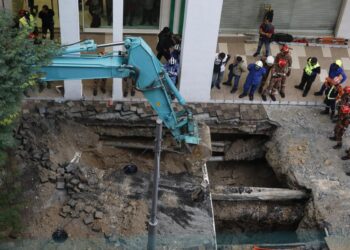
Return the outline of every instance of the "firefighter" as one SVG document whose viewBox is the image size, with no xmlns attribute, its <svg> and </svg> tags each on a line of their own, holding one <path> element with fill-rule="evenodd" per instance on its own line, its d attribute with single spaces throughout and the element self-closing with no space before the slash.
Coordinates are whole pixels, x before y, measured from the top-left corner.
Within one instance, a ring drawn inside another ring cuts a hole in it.
<svg viewBox="0 0 350 250">
<path fill-rule="evenodd" d="M 279 64 L 277 63 L 281 60 L 279 59 L 283 59 L 287 61 L 288 69 L 288 70 L 285 76 L 284 75 L 281 82 L 281 86 L 279 90 L 281 97 L 284 98 L 285 96 L 285 92 L 286 78 L 290 76 L 291 72 L 292 62 L 292 58 L 290 54 L 290 50 L 291 50 L 287 45 L 283 45 L 280 51 L 280 53 L 278 53 L 275 59 L 275 64 Z"/>
<path fill-rule="evenodd" d="M 340 107 L 344 105 L 346 105 L 350 106 L 350 86 L 345 86 L 347 87 L 344 87 L 342 96 L 341 97 L 338 103 L 337 104 L 338 109 L 337 110 L 338 113 L 337 114 L 333 121 L 334 122 L 336 122 L 338 119 L 340 112 Z"/>
<path fill-rule="evenodd" d="M 274 64 L 274 65 L 271 71 L 271 76 L 269 84 L 269 86 L 263 91 L 262 96 L 263 101 L 267 101 L 266 95 L 269 94 L 272 100 L 272 101 L 276 101 L 276 97 L 275 96 L 278 90 L 279 91 L 280 91 L 281 85 L 284 77 L 285 77 L 289 70 L 288 66 L 288 62 L 284 59 L 279 59 L 278 64 Z"/>
<path fill-rule="evenodd" d="M 350 108 L 348 105 L 344 105 L 340 107 L 339 119 L 334 129 L 334 136 L 330 137 L 329 138 L 329 139 L 337 142 L 337 144 L 332 148 L 337 149 L 338 149 L 342 147 L 342 137 L 344 133 L 350 122 Z"/>
<path fill-rule="evenodd" d="M 321 111 L 321 114 L 328 115 L 330 110 L 331 111 L 331 115 L 330 116 L 332 120 L 334 117 L 336 104 L 337 100 L 339 100 L 343 93 L 343 90 L 341 86 L 341 77 L 337 77 L 333 79 L 329 77 L 327 77 L 324 84 L 326 86 L 326 90 L 325 92 L 326 96 L 324 102 L 326 105 L 325 111 Z"/>
</svg>

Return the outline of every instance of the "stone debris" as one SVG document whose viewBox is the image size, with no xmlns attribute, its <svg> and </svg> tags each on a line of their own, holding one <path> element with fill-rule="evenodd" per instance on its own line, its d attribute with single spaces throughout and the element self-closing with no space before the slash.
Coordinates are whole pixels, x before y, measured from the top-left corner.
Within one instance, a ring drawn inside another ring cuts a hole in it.
<svg viewBox="0 0 350 250">
<path fill-rule="evenodd" d="M 95 219 L 102 219 L 103 217 L 103 213 L 100 211 L 95 211 L 94 216 Z"/>
<path fill-rule="evenodd" d="M 83 222 L 87 225 L 91 224 L 94 220 L 92 215 L 90 215 L 86 216 L 83 220 Z"/>
</svg>

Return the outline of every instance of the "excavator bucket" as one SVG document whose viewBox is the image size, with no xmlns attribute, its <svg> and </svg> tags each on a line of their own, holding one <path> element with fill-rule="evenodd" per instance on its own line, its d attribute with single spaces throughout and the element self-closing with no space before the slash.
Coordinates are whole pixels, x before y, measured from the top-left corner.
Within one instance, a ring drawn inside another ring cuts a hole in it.
<svg viewBox="0 0 350 250">
<path fill-rule="evenodd" d="M 210 158 L 212 153 L 211 142 L 210 128 L 204 123 L 198 123 L 198 132 L 200 139 L 200 143 L 196 145 L 192 145 L 188 147 L 190 152 L 188 155 L 187 159 L 192 163 L 207 162 Z"/>
</svg>

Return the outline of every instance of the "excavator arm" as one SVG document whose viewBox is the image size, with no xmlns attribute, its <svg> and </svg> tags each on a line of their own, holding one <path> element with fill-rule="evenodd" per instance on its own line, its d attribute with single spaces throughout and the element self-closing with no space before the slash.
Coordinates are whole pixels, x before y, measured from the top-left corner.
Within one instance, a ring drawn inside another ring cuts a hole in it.
<svg viewBox="0 0 350 250">
<path fill-rule="evenodd" d="M 170 130 L 175 139 L 179 142 L 183 142 L 196 145 L 200 143 L 200 139 L 197 122 L 193 118 L 192 112 L 186 107 L 186 103 L 164 69 L 162 65 L 142 38 L 128 37 L 123 42 L 98 45 L 92 40 L 88 40 L 75 44 L 63 47 L 60 54 L 54 58 L 49 66 L 41 67 L 42 81 L 49 81 L 75 79 L 121 78 L 130 77 L 134 77 L 136 82 L 136 89 L 142 92 L 166 127 Z M 100 48 L 110 46 L 124 46 L 125 51 L 113 52 L 105 55 L 89 54 L 80 54 L 77 52 L 93 52 Z M 179 112 L 175 112 L 172 106 L 172 101 L 171 96 L 175 96 L 182 108 Z"/>
</svg>

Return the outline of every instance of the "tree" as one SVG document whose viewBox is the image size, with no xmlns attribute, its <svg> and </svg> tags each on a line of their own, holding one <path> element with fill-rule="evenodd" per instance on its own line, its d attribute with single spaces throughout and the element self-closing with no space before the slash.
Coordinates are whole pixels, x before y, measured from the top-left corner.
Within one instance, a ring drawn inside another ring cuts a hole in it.
<svg viewBox="0 0 350 250">
<path fill-rule="evenodd" d="M 52 42 L 44 40 L 41 44 L 34 44 L 33 40 L 29 38 L 29 30 L 19 30 L 16 26 L 13 15 L 5 11 L 0 11 L 0 100 L 0 166 L 2 166 L 6 160 L 6 150 L 14 146 L 15 142 L 12 134 L 14 123 L 20 114 L 21 102 L 24 90 L 34 84 L 39 76 L 38 71 L 41 66 L 49 64 L 52 57 L 57 53 L 59 47 Z"/>
<path fill-rule="evenodd" d="M 44 41 L 40 44 L 34 43 L 33 39 L 29 39 L 29 29 L 19 30 L 16 26 L 14 17 L 9 13 L 2 10 L 0 13 L 0 109 L 0 231 L 9 229 L 13 231 L 18 231 L 20 226 L 20 211 L 22 204 L 21 199 L 20 174 L 12 162 L 7 160 L 7 152 L 11 152 L 11 148 L 15 147 L 15 140 L 13 136 L 13 130 L 20 115 L 21 103 L 24 90 L 34 84 L 40 76 L 39 68 L 43 66 L 49 64 L 52 57 L 58 53 L 58 46 L 50 41 Z"/>
</svg>

